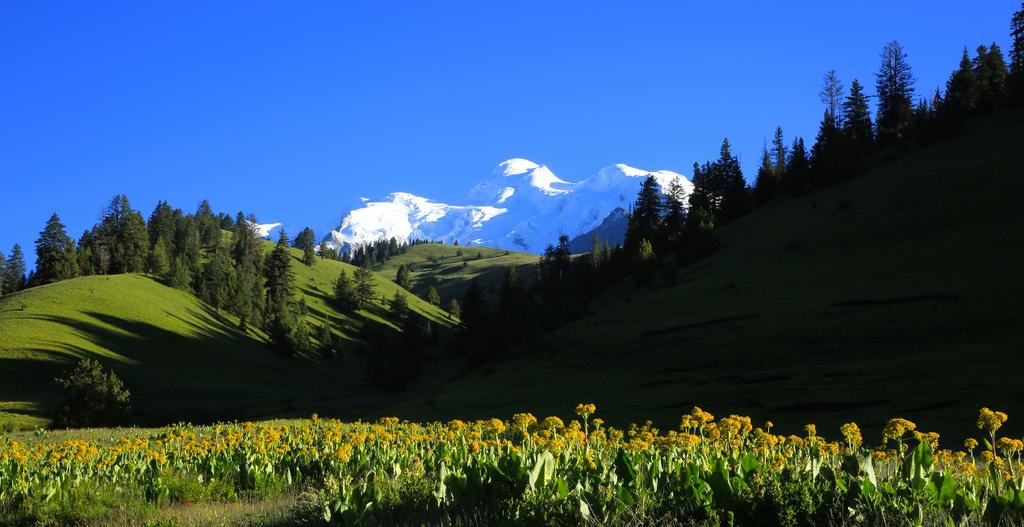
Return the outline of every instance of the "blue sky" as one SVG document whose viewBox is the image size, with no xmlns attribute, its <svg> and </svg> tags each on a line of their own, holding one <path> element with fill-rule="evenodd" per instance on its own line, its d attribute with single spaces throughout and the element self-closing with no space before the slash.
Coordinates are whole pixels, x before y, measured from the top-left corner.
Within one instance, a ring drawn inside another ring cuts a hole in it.
<svg viewBox="0 0 1024 527">
<path fill-rule="evenodd" d="M 619 161 L 646 169 L 671 169 L 689 175 L 691 163 L 715 157 L 722 137 L 729 136 L 751 179 L 762 143 L 776 125 L 812 140 L 822 111 L 817 95 L 823 73 L 833 67 L 847 83 L 855 76 L 873 90 L 879 50 L 892 38 L 906 46 L 919 91 L 932 92 L 957 65 L 961 48 L 996 41 L 1006 50 L 1009 18 L 1020 2 L 873 1 L 837 3 L 812 1 L 768 2 L 551 2 L 26 2 L 0 1 L 0 250 L 20 242 L 28 251 L 50 213 L 59 212 L 75 238 L 95 222 L 102 205 L 115 193 L 126 193 L 147 218 L 158 198 L 190 211 L 205 196 L 218 211 L 253 211 L 264 222 L 284 222 L 292 232 L 307 224 L 322 234 L 358 196 L 379 197 L 397 189 L 455 202 L 505 158 L 525 157 L 550 166 L 562 179 L 577 180 Z"/>
</svg>

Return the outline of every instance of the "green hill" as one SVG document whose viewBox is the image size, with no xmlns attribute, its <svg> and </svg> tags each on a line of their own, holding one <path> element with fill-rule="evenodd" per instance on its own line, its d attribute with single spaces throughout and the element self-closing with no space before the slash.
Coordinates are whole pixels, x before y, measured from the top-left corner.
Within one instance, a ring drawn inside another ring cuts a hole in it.
<svg viewBox="0 0 1024 527">
<path fill-rule="evenodd" d="M 378 273 L 390 280 L 395 280 L 399 266 L 404 264 L 409 266 L 413 292 L 424 299 L 431 285 L 440 293 L 444 305 L 453 297 L 461 300 L 471 280 L 478 279 L 489 298 L 493 300 L 496 296 L 507 268 L 512 265 L 518 267 L 523 277 L 530 281 L 533 274 L 530 270 L 539 262 L 539 256 L 532 254 L 485 247 L 459 246 L 444 244 L 420 244 L 409 247 L 407 252 L 390 258 L 383 264 L 375 269 Z"/>
<path fill-rule="evenodd" d="M 1024 414 L 1024 303 L 1024 216 L 1020 215 L 1023 124 L 1017 114 L 992 117 L 951 141 L 911 153 L 841 185 L 799 197 L 779 199 L 720 230 L 721 248 L 714 255 L 676 273 L 674 283 L 638 289 L 630 279 L 615 286 L 590 306 L 590 315 L 545 338 L 540 344 L 437 388 L 423 391 L 393 412 L 410 417 L 482 417 L 524 410 L 553 413 L 581 401 L 596 401 L 604 418 L 622 422 L 641 416 L 655 416 L 661 425 L 675 426 L 681 413 L 698 404 L 716 414 L 736 413 L 771 419 L 792 429 L 811 421 L 832 432 L 844 421 L 855 420 L 875 431 L 886 417 L 902 416 L 938 427 L 940 432 L 963 433 L 981 405 L 994 405 L 1014 415 Z"/>
<path fill-rule="evenodd" d="M 369 321 L 390 324 L 383 299 L 392 297 L 398 285 L 378 276 L 376 301 L 353 317 L 337 312 L 329 302 L 333 284 L 342 269 L 355 270 L 342 262 L 323 260 L 309 268 L 301 263 L 299 250 L 292 250 L 298 297 L 305 298 L 308 309 L 307 321 L 317 324 L 328 321 L 342 341 L 342 357 L 327 359 L 315 357 L 284 357 L 272 351 L 261 331 L 240 332 L 235 317 L 217 312 L 191 294 L 165 286 L 149 277 L 138 275 L 90 276 L 30 289 L 0 299 L 0 422 L 20 426 L 43 425 L 59 395 L 53 379 L 78 357 L 96 357 L 114 368 L 132 391 L 137 422 L 245 418 L 308 414 L 315 411 L 357 414 L 368 398 L 362 354 L 356 353 L 358 330 Z M 419 299 L 410 298 L 410 309 L 437 323 L 448 325 L 447 314 Z M 268 252 L 274 245 L 266 242 Z"/>
</svg>

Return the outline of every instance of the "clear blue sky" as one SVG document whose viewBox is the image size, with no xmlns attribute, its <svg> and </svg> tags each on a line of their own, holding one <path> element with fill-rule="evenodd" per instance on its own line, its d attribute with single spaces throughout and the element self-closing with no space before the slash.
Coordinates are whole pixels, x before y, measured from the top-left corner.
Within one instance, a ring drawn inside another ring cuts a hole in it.
<svg viewBox="0 0 1024 527">
<path fill-rule="evenodd" d="M 892 38 L 905 45 L 921 91 L 932 92 L 956 66 L 961 47 L 996 41 L 1006 50 L 1009 17 L 1021 4 L 1016 0 L 986 0 L 982 2 L 904 1 L 819 2 L 683 2 L 301 2 L 0 2 L 0 250 L 21 242 L 33 261 L 32 244 L 52 211 L 59 212 L 75 238 L 95 222 L 102 205 L 116 193 L 126 193 L 147 218 L 158 198 L 190 211 L 205 196 L 218 211 L 253 211 L 263 222 L 283 221 L 292 231 L 309 224 L 321 235 L 357 196 L 378 197 L 399 190 L 455 201 L 504 158 L 525 157 L 548 165 L 564 179 L 578 180 L 609 164 L 623 162 L 647 169 L 672 169 L 689 175 L 691 163 L 715 157 L 722 136 L 731 138 L 750 180 L 764 139 L 777 125 L 812 140 L 822 111 L 817 95 L 823 72 L 833 67 L 847 83 L 856 76 L 873 90 L 879 50 Z"/>
</svg>

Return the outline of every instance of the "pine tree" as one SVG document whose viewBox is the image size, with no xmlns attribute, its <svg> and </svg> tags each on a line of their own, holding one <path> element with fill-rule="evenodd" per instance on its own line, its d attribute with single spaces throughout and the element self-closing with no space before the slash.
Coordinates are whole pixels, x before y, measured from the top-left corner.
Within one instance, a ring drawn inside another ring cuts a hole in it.
<svg viewBox="0 0 1024 527">
<path fill-rule="evenodd" d="M 805 146 L 804 139 L 797 137 L 794 141 L 791 147 L 784 180 L 784 185 L 790 192 L 799 193 L 808 190 L 810 180 L 809 176 L 810 166 Z"/>
<path fill-rule="evenodd" d="M 914 79 L 903 47 L 895 40 L 885 46 L 881 54 L 881 65 L 876 77 L 876 88 L 878 100 L 878 116 L 877 120 L 879 140 L 884 143 L 890 143 L 902 140 L 906 134 L 912 122 L 912 99 L 914 92 Z"/>
<path fill-rule="evenodd" d="M 175 258 L 170 270 L 169 283 L 171 287 L 185 291 L 191 291 L 193 276 L 188 266 L 184 257 L 179 256 Z"/>
<path fill-rule="evenodd" d="M 127 197 L 123 195 L 117 195 L 109 203 L 103 212 L 100 223 L 95 230 L 96 236 L 109 252 L 109 272 L 113 274 L 142 272 L 145 268 L 149 245 L 149 236 L 143 216 L 133 209 Z"/>
<path fill-rule="evenodd" d="M 5 289 L 8 293 L 19 291 L 25 288 L 26 284 L 26 269 L 23 252 L 19 244 L 15 243 L 6 262 L 5 275 Z"/>
<path fill-rule="evenodd" d="M 427 300 L 431 305 L 438 306 L 441 304 L 441 299 L 440 295 L 438 291 L 434 286 L 430 286 L 427 292 Z"/>
<path fill-rule="evenodd" d="M 299 234 L 294 241 L 294 247 L 295 247 L 303 251 L 303 263 L 308 266 L 312 266 L 315 262 L 316 252 L 315 235 L 313 230 L 306 226 Z"/>
<path fill-rule="evenodd" d="M 975 111 L 978 98 L 978 86 L 974 69 L 966 47 L 962 50 L 962 57 L 958 69 L 950 77 L 946 84 L 946 93 L 942 109 L 945 119 L 954 127 L 962 123 L 964 119 Z"/>
<path fill-rule="evenodd" d="M 167 243 L 172 242 L 175 238 L 175 234 L 177 218 L 174 210 L 166 201 L 160 200 L 150 215 L 147 224 L 147 229 L 150 247 L 155 246 L 160 237 Z M 170 251 L 171 247 L 167 246 L 164 251 Z"/>
<path fill-rule="evenodd" d="M 263 266 L 260 237 L 255 216 L 251 215 L 247 219 L 240 211 L 235 221 L 232 241 L 231 256 L 234 262 L 234 275 L 232 293 L 232 298 L 229 304 L 233 313 L 239 317 L 241 329 L 245 329 L 249 323 L 259 324 L 263 311 L 263 283 L 261 272 Z"/>
<path fill-rule="evenodd" d="M 644 181 L 638 194 L 632 210 L 629 216 L 624 244 L 627 251 L 635 251 L 641 239 L 656 239 L 661 221 L 662 209 L 662 202 L 657 181 L 653 176 L 648 176 Z"/>
<path fill-rule="evenodd" d="M 266 312 L 265 320 L 271 324 L 278 323 L 290 317 L 291 313 L 290 303 L 294 287 L 294 273 L 291 267 L 291 259 L 288 247 L 288 239 L 283 227 L 279 234 L 279 239 L 276 246 L 267 259 L 264 265 L 264 270 L 266 297 L 266 302 L 265 306 Z"/>
<path fill-rule="evenodd" d="M 826 106 L 826 110 L 838 127 L 842 125 L 842 101 L 844 97 L 845 90 L 835 70 L 829 70 L 824 77 L 823 86 L 819 94 L 822 103 Z"/>
<path fill-rule="evenodd" d="M 401 264 L 397 271 L 396 279 L 396 283 L 402 288 L 408 290 L 412 290 L 409 267 L 405 264 Z"/>
<path fill-rule="evenodd" d="M 1011 33 L 1012 43 L 1010 57 L 1010 79 L 1011 87 L 1017 102 L 1024 102 L 1024 2 L 1022 2 L 1021 9 L 1013 14 L 1011 21 Z"/>
<path fill-rule="evenodd" d="M 202 278 L 203 282 L 202 291 L 202 298 L 217 310 L 227 307 L 235 286 L 235 275 L 231 258 L 225 248 L 218 247 L 209 258 L 203 269 Z"/>
<path fill-rule="evenodd" d="M 356 293 L 357 305 L 361 308 L 367 306 L 374 297 L 375 291 L 373 276 L 373 272 L 367 267 L 358 267 L 354 273 L 355 289 Z"/>
<path fill-rule="evenodd" d="M 341 309 L 347 312 L 352 312 L 360 307 L 359 299 L 354 282 L 349 277 L 347 272 L 343 269 L 340 273 L 334 285 L 334 296 L 335 300 Z"/>
<path fill-rule="evenodd" d="M 812 188 L 842 179 L 846 173 L 843 161 L 843 144 L 840 130 L 830 110 L 826 109 L 810 156 L 810 179 L 809 184 Z"/>
<path fill-rule="evenodd" d="M 221 230 L 220 220 L 214 212 L 208 201 L 204 199 L 198 205 L 195 215 L 201 244 L 208 250 L 213 250 L 220 244 Z"/>
<path fill-rule="evenodd" d="M 662 239 L 674 243 L 678 241 L 684 227 L 686 213 L 685 204 L 688 198 L 680 180 L 676 178 L 669 183 L 665 197 L 665 202 L 663 208 L 665 215 L 662 221 Z"/>
<path fill-rule="evenodd" d="M 714 164 L 718 167 L 718 174 L 721 179 L 720 186 L 721 205 L 718 212 L 720 221 L 727 221 L 737 218 L 746 212 L 748 208 L 748 193 L 746 185 L 738 159 L 732 154 L 730 144 L 727 138 L 722 143 L 719 160 Z"/>
<path fill-rule="evenodd" d="M 849 94 L 843 104 L 844 125 L 843 130 L 846 142 L 855 153 L 854 157 L 858 166 L 862 163 L 863 158 L 867 156 L 874 148 L 874 135 L 868 100 L 859 81 L 854 79 L 851 84 Z"/>
<path fill-rule="evenodd" d="M 766 145 L 762 148 L 762 159 L 756 177 L 754 188 L 754 195 L 756 204 L 760 205 L 769 201 L 775 196 L 777 184 L 776 172 Z"/>
<path fill-rule="evenodd" d="M 785 145 L 783 131 L 780 125 L 775 131 L 772 143 L 772 150 L 773 170 L 776 181 L 781 180 L 786 170 L 787 156 L 788 149 Z"/>
<path fill-rule="evenodd" d="M 510 265 L 506 267 L 500 292 L 498 310 L 503 313 L 510 313 L 516 310 L 525 303 L 526 293 L 526 289 L 518 269 L 515 265 Z"/>
<path fill-rule="evenodd" d="M 35 244 L 37 258 L 34 276 L 35 284 L 42 285 L 76 277 L 79 270 L 75 244 L 67 234 L 64 226 L 61 222 L 57 213 L 53 213 Z"/>
<path fill-rule="evenodd" d="M 149 261 L 147 266 L 149 273 L 161 279 L 169 279 L 171 268 L 167 248 L 167 244 L 164 238 L 160 236 L 154 244 L 149 254 Z"/>
<path fill-rule="evenodd" d="M 994 43 L 987 48 L 981 45 L 977 49 L 977 55 L 972 63 L 977 81 L 978 87 L 978 106 L 980 111 L 989 112 L 1005 103 L 1009 95 L 1009 72 L 1000 48 Z"/>
</svg>

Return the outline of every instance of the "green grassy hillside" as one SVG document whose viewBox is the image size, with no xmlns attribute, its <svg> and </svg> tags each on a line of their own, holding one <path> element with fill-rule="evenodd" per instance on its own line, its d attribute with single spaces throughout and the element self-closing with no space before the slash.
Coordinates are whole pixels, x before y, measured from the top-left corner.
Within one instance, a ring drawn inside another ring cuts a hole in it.
<svg viewBox="0 0 1024 527">
<path fill-rule="evenodd" d="M 538 255 L 485 247 L 459 246 L 444 244 L 421 244 L 410 247 L 406 253 L 391 258 L 375 270 L 389 280 L 395 280 L 398 268 L 404 264 L 409 266 L 414 293 L 423 298 L 431 286 L 437 288 L 445 306 L 452 297 L 460 300 L 472 279 L 478 279 L 489 298 L 494 299 L 499 290 L 506 268 L 511 265 L 517 266 L 525 279 L 529 282 L 533 274 L 531 270 L 539 260 Z"/>
<path fill-rule="evenodd" d="M 620 421 L 653 414 L 663 425 L 676 426 L 680 414 L 697 404 L 717 414 L 744 413 L 793 428 L 811 420 L 831 433 L 845 420 L 856 420 L 876 432 L 885 417 L 904 416 L 961 436 L 981 405 L 994 405 L 1014 415 L 1024 413 L 1024 277 L 1024 216 L 1020 214 L 1023 127 L 1017 114 L 979 123 L 955 140 L 914 152 L 839 186 L 803 196 L 777 200 L 722 229 L 720 251 L 677 274 L 674 286 L 638 288 L 629 280 L 609 290 L 591 306 L 591 315 L 553 334 L 540 345 L 422 394 L 394 411 L 404 416 L 469 418 L 525 410 L 556 412 L 579 401 L 596 401 L 604 418 Z"/>
<path fill-rule="evenodd" d="M 0 300 L 0 422 L 24 426 L 44 424 L 59 395 L 53 379 L 78 357 L 96 357 L 115 369 L 133 393 L 137 422 L 152 422 L 183 419 L 198 420 L 300 415 L 333 409 L 344 415 L 368 403 L 361 355 L 351 352 L 359 346 L 353 339 L 366 321 L 390 324 L 383 298 L 391 298 L 398 286 L 382 277 L 377 278 L 378 299 L 355 317 L 336 312 L 329 301 L 334 281 L 342 269 L 355 269 L 337 261 L 318 261 L 312 268 L 301 264 L 299 250 L 292 251 L 298 297 L 304 297 L 309 309 L 307 320 L 318 324 L 327 320 L 343 340 L 341 358 L 283 357 L 273 352 L 260 331 L 239 332 L 235 317 L 215 311 L 189 293 L 173 289 L 142 275 L 90 276 L 26 290 Z M 441 325 L 448 324 L 446 315 L 420 299 L 410 298 L 410 308 Z M 267 241 L 267 252 L 274 245 Z"/>
</svg>

